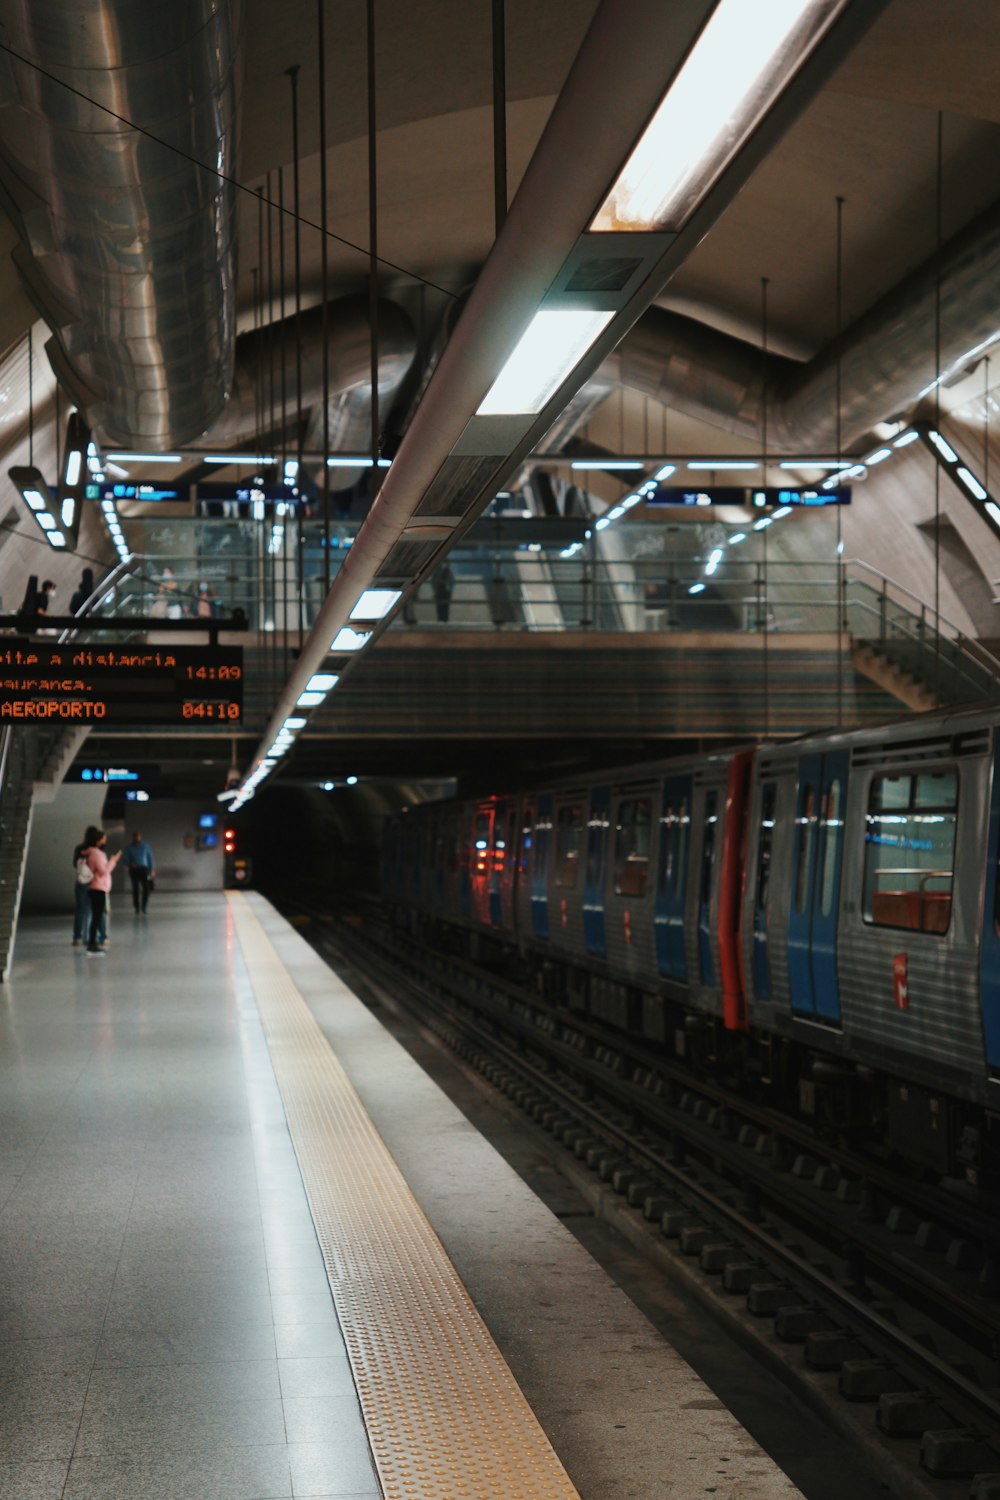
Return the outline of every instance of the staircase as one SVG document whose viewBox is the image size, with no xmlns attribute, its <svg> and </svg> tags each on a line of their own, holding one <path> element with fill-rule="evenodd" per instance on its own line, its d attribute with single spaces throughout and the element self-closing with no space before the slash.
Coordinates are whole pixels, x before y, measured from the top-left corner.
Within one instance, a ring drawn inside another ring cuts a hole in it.
<svg viewBox="0 0 1000 1500">
<path fill-rule="evenodd" d="M 909 670 L 872 642 L 864 641 L 852 641 L 852 663 L 856 671 L 903 703 L 913 712 L 925 712 L 939 706 L 938 696 L 914 672 Z"/>
</svg>

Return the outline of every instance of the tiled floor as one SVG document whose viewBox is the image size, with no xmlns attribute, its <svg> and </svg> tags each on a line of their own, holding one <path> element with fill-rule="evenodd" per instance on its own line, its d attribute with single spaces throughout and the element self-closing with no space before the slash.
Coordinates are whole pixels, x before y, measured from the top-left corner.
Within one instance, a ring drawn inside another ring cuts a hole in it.
<svg viewBox="0 0 1000 1500">
<path fill-rule="evenodd" d="M 70 922 L 45 918 L 21 924 L 10 982 L 0 988 L 0 1500 L 273 1500 L 290 1496 L 374 1500 L 379 1495 L 346 1355 L 243 961 L 223 898 L 157 896 L 146 920 L 119 917 L 107 958 L 91 961 L 70 946 Z"/>
</svg>

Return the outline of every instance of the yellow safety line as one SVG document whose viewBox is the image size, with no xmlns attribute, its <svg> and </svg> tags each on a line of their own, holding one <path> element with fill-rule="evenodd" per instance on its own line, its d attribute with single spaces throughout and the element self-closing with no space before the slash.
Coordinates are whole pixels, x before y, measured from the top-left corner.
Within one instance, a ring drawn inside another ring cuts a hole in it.
<svg viewBox="0 0 1000 1500">
<path fill-rule="evenodd" d="M 316 1021 L 248 902 L 238 891 L 227 897 L 258 1005 L 350 1360 L 380 1482 L 388 1500 L 580 1500 L 578 1495 L 425 1216 Z"/>
</svg>

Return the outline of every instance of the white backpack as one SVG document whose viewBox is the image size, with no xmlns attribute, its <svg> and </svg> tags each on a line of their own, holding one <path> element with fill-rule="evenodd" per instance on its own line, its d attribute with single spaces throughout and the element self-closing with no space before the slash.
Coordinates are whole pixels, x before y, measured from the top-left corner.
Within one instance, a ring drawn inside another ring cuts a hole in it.
<svg viewBox="0 0 1000 1500">
<path fill-rule="evenodd" d="M 90 885 L 93 879 L 93 872 L 85 855 L 81 855 L 76 862 L 75 868 L 76 874 L 76 883 L 85 886 Z"/>
</svg>

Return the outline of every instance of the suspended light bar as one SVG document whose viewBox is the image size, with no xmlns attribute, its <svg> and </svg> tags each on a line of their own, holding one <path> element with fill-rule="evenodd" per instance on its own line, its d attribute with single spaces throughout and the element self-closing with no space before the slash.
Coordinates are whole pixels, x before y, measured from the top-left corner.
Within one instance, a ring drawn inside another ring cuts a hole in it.
<svg viewBox="0 0 1000 1500">
<path fill-rule="evenodd" d="M 676 465 L 668 463 L 663 466 L 653 477 L 655 482 L 659 483 L 663 482 L 671 476 L 675 471 Z"/>
<path fill-rule="evenodd" d="M 107 454 L 108 461 L 124 462 L 165 463 L 176 464 L 182 462 L 182 454 L 158 454 L 119 452 Z"/>
<path fill-rule="evenodd" d="M 705 573 L 710 576 L 715 573 L 722 558 L 723 553 L 721 548 L 714 548 L 710 554 L 705 566 Z"/>
<path fill-rule="evenodd" d="M 626 470 L 631 471 L 644 469 L 644 463 L 637 459 L 594 459 L 592 460 L 575 460 L 571 462 L 571 470 L 590 470 L 607 471 Z"/>
<path fill-rule="evenodd" d="M 948 441 L 937 430 L 920 424 L 916 431 L 916 436 L 920 437 L 938 465 L 960 489 L 964 495 L 981 504 L 980 513 L 985 515 L 992 526 L 997 527 L 1000 511 L 986 487 L 978 478 L 969 465 L 963 461 Z"/>
<path fill-rule="evenodd" d="M 699 582 L 690 586 L 688 590 L 689 594 L 696 595 L 704 591 L 707 586 L 703 583 Z"/>
<path fill-rule="evenodd" d="M 577 365 L 614 315 L 612 311 L 585 309 L 541 309 L 536 313 L 476 411 L 479 416 L 532 414 L 540 412 Z"/>
<path fill-rule="evenodd" d="M 919 439 L 920 433 L 915 430 L 909 430 L 894 440 L 892 446 L 898 450 L 908 446 Z"/>
<path fill-rule="evenodd" d="M 744 460 L 710 459 L 690 460 L 686 466 L 691 470 L 756 470 L 759 466 L 758 461 Z"/>
<path fill-rule="evenodd" d="M 275 464 L 277 460 L 276 456 L 244 453 L 233 453 L 218 455 L 201 455 L 201 461 L 206 464 L 221 465 L 258 465 L 267 466 Z M 120 455 L 109 455 L 109 457 L 117 457 Z M 169 461 L 165 458 L 159 461 Z"/>
<path fill-rule="evenodd" d="M 328 467 L 359 468 L 370 468 L 374 466 L 372 458 L 359 455 L 350 456 L 344 455 L 327 456 L 326 463 Z M 379 458 L 376 465 L 381 468 L 389 468 L 392 460 Z"/>
<path fill-rule="evenodd" d="M 842 7 L 827 0 L 767 0 L 767 4 L 748 4 L 746 0 L 720 0 L 590 226 L 593 231 L 680 231 L 696 204 L 721 174 L 795 72 L 830 19 Z"/>
</svg>

